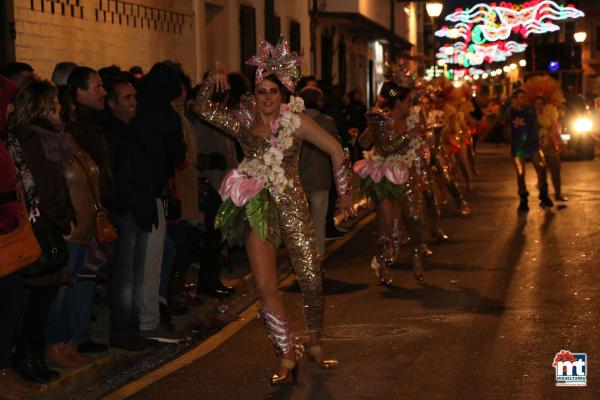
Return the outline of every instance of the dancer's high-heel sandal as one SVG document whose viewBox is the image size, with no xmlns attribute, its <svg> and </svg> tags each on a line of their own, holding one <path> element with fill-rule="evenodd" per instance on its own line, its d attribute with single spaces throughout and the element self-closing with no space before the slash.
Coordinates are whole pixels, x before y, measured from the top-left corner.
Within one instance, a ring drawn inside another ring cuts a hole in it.
<svg viewBox="0 0 600 400">
<path fill-rule="evenodd" d="M 374 271 L 376 275 L 379 279 L 381 284 L 388 286 L 392 283 L 391 271 L 388 267 L 381 264 L 378 260 L 379 257 L 373 256 L 371 263 L 371 267 Z"/>
<path fill-rule="evenodd" d="M 466 202 L 462 202 L 458 208 L 459 213 L 463 216 L 469 216 L 472 214 L 472 210 L 471 209 Z"/>
<path fill-rule="evenodd" d="M 414 252 L 412 259 L 413 270 L 413 274 L 416 281 L 422 282 L 425 281 L 423 271 L 424 273 L 422 260 L 419 249 L 415 249 Z"/>
<path fill-rule="evenodd" d="M 382 284 L 388 286 L 392 284 L 392 276 L 390 266 L 392 263 L 392 255 L 394 243 L 391 236 L 383 235 L 379 237 L 377 244 L 377 255 L 372 259 L 371 266 Z"/>
<path fill-rule="evenodd" d="M 438 242 L 445 242 L 449 240 L 449 238 L 447 234 L 440 228 L 436 228 L 438 229 L 433 229 L 431 232 L 433 238 Z"/>
<path fill-rule="evenodd" d="M 434 252 L 424 243 L 421 246 L 421 253 L 423 257 L 429 257 L 433 256 Z"/>
<path fill-rule="evenodd" d="M 302 343 L 295 343 L 292 339 L 290 334 L 289 323 L 287 320 L 267 309 L 262 309 L 258 316 L 263 322 L 268 331 L 268 335 L 274 346 L 276 355 L 280 358 L 280 366 L 286 369 L 287 373 L 283 374 L 275 373 L 271 378 L 271 385 L 278 385 L 295 382 L 297 378 L 298 364 L 303 355 L 304 349 Z M 295 355 L 296 361 L 284 358 L 285 355 L 289 355 L 291 353 Z"/>
<path fill-rule="evenodd" d="M 283 358 L 280 362 L 281 367 L 285 368 L 287 371 L 285 374 L 281 375 L 278 373 L 273 374 L 271 378 L 271 385 L 274 386 L 295 382 L 297 381 L 297 375 L 299 363 L 294 361 Z"/>
<path fill-rule="evenodd" d="M 313 345 L 308 348 L 307 352 L 311 361 L 316 362 L 318 366 L 322 369 L 331 369 L 337 367 L 339 363 L 338 360 L 332 359 L 325 359 L 322 357 L 323 353 L 322 349 L 320 345 Z"/>
</svg>

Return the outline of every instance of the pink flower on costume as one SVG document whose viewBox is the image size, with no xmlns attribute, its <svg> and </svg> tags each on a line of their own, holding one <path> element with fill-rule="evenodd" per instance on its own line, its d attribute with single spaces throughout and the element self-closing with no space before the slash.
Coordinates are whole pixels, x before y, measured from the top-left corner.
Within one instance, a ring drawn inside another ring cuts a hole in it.
<svg viewBox="0 0 600 400">
<path fill-rule="evenodd" d="M 371 161 L 370 165 L 369 172 L 371 178 L 375 183 L 379 183 L 383 177 L 384 175 L 383 167 L 384 167 L 383 163 L 379 161 Z"/>
<path fill-rule="evenodd" d="M 278 117 L 270 122 L 270 128 L 272 133 L 274 134 L 278 132 L 280 127 L 281 121 L 281 117 Z"/>
<path fill-rule="evenodd" d="M 353 168 L 354 172 L 358 174 L 362 180 L 363 179 L 370 175 L 369 174 L 369 166 L 370 160 L 366 159 L 363 159 L 356 161 L 353 166 Z"/>
<path fill-rule="evenodd" d="M 376 183 L 380 182 L 383 176 L 383 164 L 381 161 L 377 161 L 369 159 L 362 159 L 354 163 L 353 168 L 354 172 L 358 174 L 362 179 L 369 177 Z"/>
<path fill-rule="evenodd" d="M 236 206 L 240 207 L 244 205 L 256 195 L 264 187 L 264 183 L 260 179 L 244 175 L 239 173 L 238 170 L 234 169 L 227 174 L 220 188 L 219 192 L 223 200 L 224 201 L 230 198 Z"/>
<path fill-rule="evenodd" d="M 387 180 L 395 184 L 401 184 L 405 183 L 408 179 L 409 175 L 408 170 L 405 166 L 385 164 L 383 170 L 384 168 L 384 174 Z"/>
</svg>

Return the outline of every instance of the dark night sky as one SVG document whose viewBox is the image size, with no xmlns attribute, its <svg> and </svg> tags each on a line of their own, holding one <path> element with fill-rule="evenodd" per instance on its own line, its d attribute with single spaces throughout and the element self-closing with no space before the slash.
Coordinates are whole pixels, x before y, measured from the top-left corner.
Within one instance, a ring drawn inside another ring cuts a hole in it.
<svg viewBox="0 0 600 400">
<path fill-rule="evenodd" d="M 490 3 L 494 1 L 478 0 L 447 0 L 443 2 L 444 6 L 443 14 L 446 15 L 451 12 L 456 8 L 459 7 L 463 8 L 471 6 L 476 4 L 483 3 Z M 517 0 L 513 3 L 518 3 L 521 1 Z M 502 0 L 496 0 L 496 2 L 500 2 Z"/>
</svg>

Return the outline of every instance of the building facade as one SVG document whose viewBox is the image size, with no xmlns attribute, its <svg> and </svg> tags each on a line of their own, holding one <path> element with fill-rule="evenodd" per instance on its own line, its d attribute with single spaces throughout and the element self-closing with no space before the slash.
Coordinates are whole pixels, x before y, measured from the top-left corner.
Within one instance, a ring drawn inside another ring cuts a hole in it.
<svg viewBox="0 0 600 400">
<path fill-rule="evenodd" d="M 222 63 L 227 70 L 249 72 L 243 62 L 255 53 L 258 41 L 263 38 L 275 42 L 281 33 L 288 38 L 293 49 L 303 55 L 303 74 L 314 76 L 328 85 L 340 85 L 345 91 L 359 87 L 371 100 L 382 82 L 385 62 L 401 59 L 415 69 L 422 56 L 418 42 L 423 10 L 422 4 L 392 0 L 3 0 L 3 18 L 13 23 L 12 46 L 4 44 L 2 57 L 7 60 L 14 59 L 31 64 L 39 76 L 49 78 L 56 62 L 69 61 L 98 68 L 114 64 L 126 69 L 138 64 L 146 71 L 156 62 L 168 59 L 180 62 L 195 81 L 201 80 L 205 72 L 216 62 Z"/>
</svg>

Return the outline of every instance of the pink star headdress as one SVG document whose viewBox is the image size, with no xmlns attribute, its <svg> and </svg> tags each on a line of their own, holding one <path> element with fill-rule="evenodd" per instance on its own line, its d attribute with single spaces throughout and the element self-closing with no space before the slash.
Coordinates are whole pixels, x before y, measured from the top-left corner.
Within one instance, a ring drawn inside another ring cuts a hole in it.
<svg viewBox="0 0 600 400">
<path fill-rule="evenodd" d="M 255 78 L 255 83 L 258 84 L 271 75 L 275 75 L 278 79 L 289 91 L 293 93 L 295 89 L 295 83 L 300 78 L 301 70 L 300 64 L 301 60 L 295 53 L 290 51 L 288 42 L 282 35 L 275 46 L 265 40 L 261 41 L 258 46 L 258 53 L 245 63 L 257 67 Z"/>
</svg>

